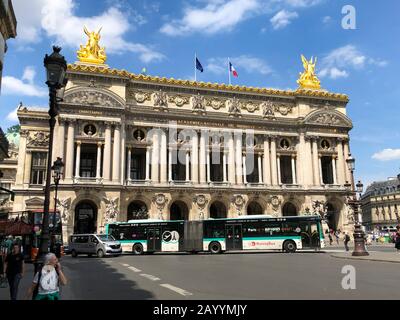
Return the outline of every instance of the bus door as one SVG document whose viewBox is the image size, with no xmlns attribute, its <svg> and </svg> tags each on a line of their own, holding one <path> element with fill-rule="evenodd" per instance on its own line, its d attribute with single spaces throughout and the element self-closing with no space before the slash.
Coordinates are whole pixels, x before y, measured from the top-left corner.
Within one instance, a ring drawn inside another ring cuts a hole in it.
<svg viewBox="0 0 400 320">
<path fill-rule="evenodd" d="M 147 251 L 161 251 L 161 229 L 159 228 L 148 228 L 147 231 Z"/>
<path fill-rule="evenodd" d="M 242 250 L 243 246 L 242 241 L 242 225 L 227 225 L 226 228 L 226 250 Z"/>
<path fill-rule="evenodd" d="M 302 222 L 301 225 L 301 232 L 302 248 L 318 248 L 320 245 L 319 232 L 318 227 L 318 223 L 316 222 L 310 221 L 312 222 Z"/>
</svg>

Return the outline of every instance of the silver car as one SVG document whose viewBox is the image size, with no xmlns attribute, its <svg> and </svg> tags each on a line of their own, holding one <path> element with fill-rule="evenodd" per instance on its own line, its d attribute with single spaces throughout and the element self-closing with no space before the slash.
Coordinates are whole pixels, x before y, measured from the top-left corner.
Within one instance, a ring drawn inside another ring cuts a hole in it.
<svg viewBox="0 0 400 320">
<path fill-rule="evenodd" d="M 100 258 L 110 255 L 120 255 L 122 252 L 122 248 L 120 242 L 116 241 L 111 235 L 83 234 L 75 234 L 70 236 L 69 243 L 69 250 L 71 253 L 72 257 L 77 257 L 78 254 L 86 254 L 89 256 L 96 255 Z"/>
</svg>

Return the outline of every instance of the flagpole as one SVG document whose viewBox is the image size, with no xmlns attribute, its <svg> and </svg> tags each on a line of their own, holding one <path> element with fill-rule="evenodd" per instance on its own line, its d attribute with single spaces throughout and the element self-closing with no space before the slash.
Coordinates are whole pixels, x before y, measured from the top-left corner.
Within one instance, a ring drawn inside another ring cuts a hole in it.
<svg viewBox="0 0 400 320">
<path fill-rule="evenodd" d="M 230 59 L 228 56 L 228 71 L 229 85 L 231 85 L 231 80 L 230 65 Z"/>
<path fill-rule="evenodd" d="M 195 75 L 195 82 L 197 82 L 197 70 L 196 65 L 197 53 L 195 53 L 194 67 Z"/>
</svg>

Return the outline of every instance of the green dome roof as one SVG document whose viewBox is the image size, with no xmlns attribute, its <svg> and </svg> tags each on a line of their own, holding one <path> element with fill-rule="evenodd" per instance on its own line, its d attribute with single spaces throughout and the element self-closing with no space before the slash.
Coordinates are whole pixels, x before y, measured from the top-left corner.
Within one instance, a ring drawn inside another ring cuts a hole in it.
<svg viewBox="0 0 400 320">
<path fill-rule="evenodd" d="M 20 136 L 19 132 L 8 132 L 7 134 L 6 132 L 6 137 L 10 144 L 14 144 L 17 148 L 18 146 L 19 148 Z"/>
</svg>

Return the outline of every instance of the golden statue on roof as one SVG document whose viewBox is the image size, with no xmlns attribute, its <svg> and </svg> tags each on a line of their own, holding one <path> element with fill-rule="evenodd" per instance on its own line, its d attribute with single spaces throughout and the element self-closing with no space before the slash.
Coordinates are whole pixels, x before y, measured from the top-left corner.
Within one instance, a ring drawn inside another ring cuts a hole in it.
<svg viewBox="0 0 400 320">
<path fill-rule="evenodd" d="M 300 88 L 307 89 L 319 89 L 321 88 L 320 84 L 320 80 L 318 78 L 315 73 L 315 70 L 317 59 L 316 57 L 314 60 L 312 56 L 309 62 L 307 59 L 303 56 L 305 55 L 301 55 L 302 60 L 304 68 L 304 72 L 300 73 L 300 77 L 297 81 L 297 82 L 300 86 Z"/>
<path fill-rule="evenodd" d="M 85 25 L 84 31 L 88 38 L 86 46 L 80 45 L 80 50 L 77 51 L 77 54 L 79 61 L 94 64 L 104 64 L 107 58 L 105 52 L 105 48 L 99 46 L 99 42 L 101 38 L 100 33 L 102 28 L 100 28 L 98 32 L 89 32 Z"/>
</svg>

